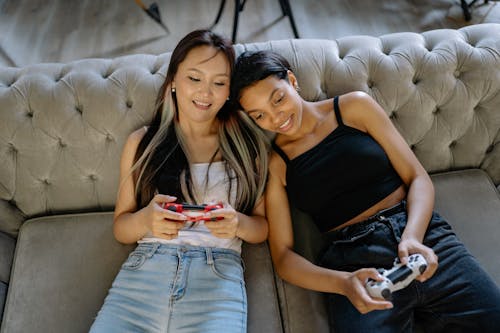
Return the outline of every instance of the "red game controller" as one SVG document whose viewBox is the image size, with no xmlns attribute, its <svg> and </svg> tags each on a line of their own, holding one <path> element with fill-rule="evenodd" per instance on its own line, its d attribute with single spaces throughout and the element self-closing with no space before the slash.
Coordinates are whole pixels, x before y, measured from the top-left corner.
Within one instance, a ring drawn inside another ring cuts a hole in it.
<svg viewBox="0 0 500 333">
<path fill-rule="evenodd" d="M 206 204 L 198 205 L 183 203 L 163 203 L 162 208 L 169 210 L 174 212 L 181 213 L 188 217 L 187 221 L 191 222 L 206 221 L 215 221 L 224 219 L 225 218 L 220 216 L 214 217 L 205 217 L 204 213 L 214 210 L 223 208 L 223 205 L 221 203 L 215 204 Z"/>
</svg>

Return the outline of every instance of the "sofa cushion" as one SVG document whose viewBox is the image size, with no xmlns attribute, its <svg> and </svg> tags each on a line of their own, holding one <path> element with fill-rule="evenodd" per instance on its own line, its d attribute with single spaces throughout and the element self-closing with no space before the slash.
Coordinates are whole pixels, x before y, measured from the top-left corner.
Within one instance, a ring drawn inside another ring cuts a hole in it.
<svg viewBox="0 0 500 333">
<path fill-rule="evenodd" d="M 479 261 L 496 282 L 500 286 L 500 262 L 497 255 L 500 251 L 500 199 L 500 195 L 488 175 L 480 169 L 465 170 L 449 172 L 433 175 L 432 179 L 435 186 L 436 196 L 435 210 L 445 217 L 452 226 L 459 237 L 470 251 Z"/>
<path fill-rule="evenodd" d="M 0 318 L 2 318 L 3 314 L 4 307 L 7 291 L 7 284 L 3 282 L 0 281 Z"/>
<path fill-rule="evenodd" d="M 121 245 L 114 240 L 112 232 L 112 213 L 97 213 L 87 214 L 46 217 L 28 220 L 20 229 L 2 325 L 2 332 L 87 332 L 122 262 L 133 247 Z"/>
<path fill-rule="evenodd" d="M 0 253 L 2 254 L 0 257 L 0 282 L 8 283 L 10 275 L 11 267 L 14 254 L 15 243 L 15 239 L 12 238 L 4 233 L 0 232 Z"/>
<path fill-rule="evenodd" d="M 247 332 L 253 332 L 257 333 L 266 332 L 283 332 L 281 321 L 280 309 L 278 301 L 278 293 L 276 287 L 275 275 L 267 242 L 256 244 L 243 243 L 242 255 L 246 269 L 245 270 L 245 280 L 247 292 L 248 304 L 248 322 Z"/>
<path fill-rule="evenodd" d="M 136 246 L 130 245 L 123 245 L 114 240 L 112 232 L 112 213 L 91 213 L 37 218 L 25 222 L 20 230 L 1 332 L 87 332 L 101 306 L 114 278 L 128 254 Z M 274 275 L 267 243 L 254 245 L 244 244 L 243 255 L 247 268 L 245 275 L 248 294 L 249 319 L 249 332 L 282 332 Z"/>
<path fill-rule="evenodd" d="M 11 202 L 4 200 L 0 200 L 0 218 L 1 216 L 0 225 L 0 231 L 9 235 L 13 237 L 17 237 L 18 231 L 22 223 L 26 218 L 16 206 L 13 202 Z"/>
</svg>

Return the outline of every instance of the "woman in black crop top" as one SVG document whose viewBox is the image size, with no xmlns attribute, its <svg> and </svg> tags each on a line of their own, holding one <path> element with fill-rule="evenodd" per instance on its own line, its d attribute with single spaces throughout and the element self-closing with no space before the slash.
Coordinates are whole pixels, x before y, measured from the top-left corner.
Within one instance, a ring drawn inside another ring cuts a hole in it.
<svg viewBox="0 0 500 333">
<path fill-rule="evenodd" d="M 232 97 L 255 121 L 262 129 L 275 133 L 274 152 L 271 157 L 266 195 L 266 208 L 269 225 L 269 240 L 273 261 L 280 276 L 289 282 L 302 287 L 328 293 L 332 306 L 330 312 L 334 332 L 366 332 L 377 328 L 377 332 L 400 332 L 412 330 L 414 317 L 434 331 L 457 331 L 481 329 L 485 332 L 495 332 L 500 319 L 500 291 L 494 282 L 476 262 L 443 219 L 433 211 L 434 189 L 429 176 L 380 106 L 365 92 L 353 92 L 331 99 L 314 102 L 304 101 L 298 93 L 297 80 L 287 61 L 277 54 L 269 51 L 246 52 L 239 57 L 233 76 L 231 90 Z M 375 268 L 391 268 L 395 257 L 406 263 L 410 255 L 419 253 L 427 260 L 427 268 L 410 286 L 392 294 L 392 301 L 370 297 L 365 288 L 368 279 L 382 281 L 381 277 Z M 294 252 L 289 202 L 309 215 L 330 242 L 316 265 Z"/>
</svg>

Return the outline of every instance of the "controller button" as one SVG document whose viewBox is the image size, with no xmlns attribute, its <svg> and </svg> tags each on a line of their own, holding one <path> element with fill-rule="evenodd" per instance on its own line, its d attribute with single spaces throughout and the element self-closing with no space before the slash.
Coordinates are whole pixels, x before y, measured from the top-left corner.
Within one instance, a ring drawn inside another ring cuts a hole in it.
<svg viewBox="0 0 500 333">
<path fill-rule="evenodd" d="M 384 299 L 389 300 L 391 297 L 391 292 L 388 288 L 381 290 L 381 294 Z"/>
<path fill-rule="evenodd" d="M 423 264 L 425 265 L 421 265 L 419 268 L 420 274 L 421 274 L 426 270 L 427 266 L 428 265 Z"/>
</svg>

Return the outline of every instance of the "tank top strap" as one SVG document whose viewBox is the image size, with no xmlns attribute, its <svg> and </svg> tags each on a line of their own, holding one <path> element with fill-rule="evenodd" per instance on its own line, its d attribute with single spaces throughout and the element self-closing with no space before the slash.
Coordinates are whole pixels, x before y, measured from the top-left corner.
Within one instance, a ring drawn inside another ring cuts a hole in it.
<svg viewBox="0 0 500 333">
<path fill-rule="evenodd" d="M 339 104 L 338 99 L 339 99 L 338 96 L 335 96 L 333 100 L 334 106 L 334 111 L 336 118 L 337 121 L 339 125 L 344 125 L 340 112 Z"/>
<path fill-rule="evenodd" d="M 278 145 L 273 141 L 272 144 L 273 149 L 280 155 L 287 165 L 290 161 L 290 159 L 288 157 Z"/>
</svg>

